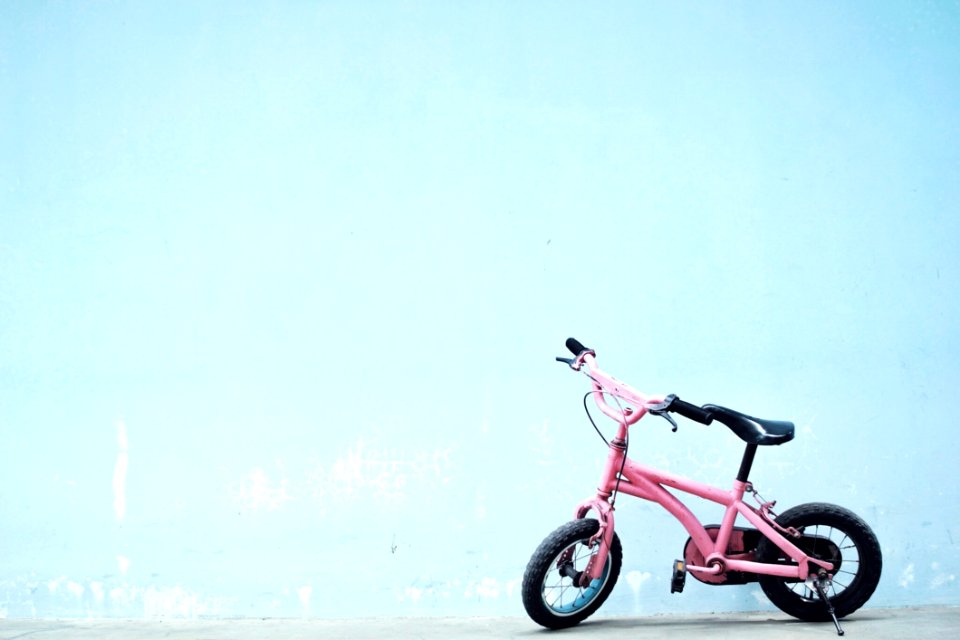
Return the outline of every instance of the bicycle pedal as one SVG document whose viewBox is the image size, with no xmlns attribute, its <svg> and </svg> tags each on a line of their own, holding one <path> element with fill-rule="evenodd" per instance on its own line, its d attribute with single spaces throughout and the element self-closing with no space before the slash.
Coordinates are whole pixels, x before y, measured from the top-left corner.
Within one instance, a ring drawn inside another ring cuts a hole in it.
<svg viewBox="0 0 960 640">
<path fill-rule="evenodd" d="M 685 587 L 686 569 L 685 562 L 682 560 L 676 560 L 673 564 L 673 573 L 671 583 L 671 593 L 681 593 Z"/>
</svg>

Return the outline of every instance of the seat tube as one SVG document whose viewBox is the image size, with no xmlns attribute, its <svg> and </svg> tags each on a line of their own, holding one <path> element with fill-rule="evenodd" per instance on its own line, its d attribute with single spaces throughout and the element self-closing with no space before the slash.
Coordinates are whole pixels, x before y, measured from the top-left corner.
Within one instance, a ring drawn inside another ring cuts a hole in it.
<svg viewBox="0 0 960 640">
<path fill-rule="evenodd" d="M 745 483 L 748 481 L 748 477 L 753 464 L 758 445 L 754 444 L 747 444 L 742 460 L 741 465 L 736 478 L 738 482 Z"/>
<path fill-rule="evenodd" d="M 738 512 L 738 505 L 741 501 L 747 486 L 747 479 L 750 472 L 757 448 L 757 444 L 747 444 L 745 452 L 734 485 L 732 494 L 733 500 L 727 507 L 725 514 L 718 532 L 718 536 L 714 544 L 714 552 L 721 555 L 725 556 L 732 531 Z"/>
</svg>

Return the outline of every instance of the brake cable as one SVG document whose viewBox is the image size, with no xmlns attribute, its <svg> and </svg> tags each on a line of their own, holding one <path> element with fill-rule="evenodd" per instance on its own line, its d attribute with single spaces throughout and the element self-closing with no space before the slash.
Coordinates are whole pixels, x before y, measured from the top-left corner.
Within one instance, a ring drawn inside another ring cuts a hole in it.
<svg viewBox="0 0 960 640">
<path fill-rule="evenodd" d="M 606 394 L 612 396 L 617 403 L 622 415 L 627 415 L 615 394 L 602 390 L 598 391 L 594 390 L 584 395 L 583 400 L 584 409 L 589 419 L 595 430 L 609 449 L 611 445 L 603 435 L 596 423 L 593 419 L 587 403 L 587 398 L 596 393 Z M 623 447 L 623 456 L 620 468 L 617 475 L 617 480 L 609 502 L 611 509 L 615 504 L 624 470 L 629 446 L 629 429 L 627 429 Z M 584 371 L 585 375 L 595 382 L 595 379 Z"/>
</svg>

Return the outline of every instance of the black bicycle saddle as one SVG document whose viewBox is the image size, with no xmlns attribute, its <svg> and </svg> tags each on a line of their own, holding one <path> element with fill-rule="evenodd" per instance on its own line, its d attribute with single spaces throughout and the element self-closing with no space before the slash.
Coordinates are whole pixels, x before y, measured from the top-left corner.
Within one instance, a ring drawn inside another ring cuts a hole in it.
<svg viewBox="0 0 960 640">
<path fill-rule="evenodd" d="M 707 404 L 702 406 L 703 410 L 708 413 L 712 419 L 720 422 L 728 427 L 742 440 L 749 444 L 764 445 L 779 445 L 794 439 L 795 427 L 793 422 L 758 419 L 725 407 Z"/>
</svg>

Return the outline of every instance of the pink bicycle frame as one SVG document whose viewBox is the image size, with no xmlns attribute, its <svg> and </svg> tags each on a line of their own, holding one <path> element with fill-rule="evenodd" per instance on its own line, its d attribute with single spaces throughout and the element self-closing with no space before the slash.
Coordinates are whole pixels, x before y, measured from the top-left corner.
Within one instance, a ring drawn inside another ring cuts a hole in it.
<svg viewBox="0 0 960 640">
<path fill-rule="evenodd" d="M 572 366 L 576 369 L 586 366 L 594 388 L 594 398 L 601 411 L 620 424 L 617 435 L 610 444 L 610 451 L 596 496 L 581 503 L 574 514 L 577 519 L 583 518 L 592 510 L 598 515 L 600 527 L 590 544 L 601 542 L 599 550 L 591 559 L 581 579 L 581 585 L 585 586 L 602 575 L 614 533 L 614 509 L 611 499 L 616 491 L 660 504 L 681 523 L 704 558 L 704 566 L 685 566 L 688 571 L 703 574 L 718 574 L 731 571 L 795 578 L 803 582 L 810 574 L 810 563 L 831 572 L 834 565 L 809 556 L 792 543 L 769 518 L 763 508 L 759 510 L 744 503 L 742 499 L 750 484 L 736 479 L 731 490 L 724 490 L 634 462 L 626 456 L 626 440 L 628 428 L 647 414 L 649 406 L 662 402 L 664 397 L 647 396 L 600 370 L 591 352 L 583 352 Z M 758 562 L 739 556 L 728 556 L 726 550 L 738 515 L 742 516 L 797 564 L 785 565 Z M 722 505 L 726 508 L 716 539 L 711 538 L 706 529 L 688 508 L 664 487 L 670 487 Z M 614 409 L 606 399 L 608 395 L 626 403 Z"/>
</svg>

